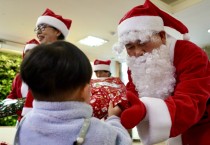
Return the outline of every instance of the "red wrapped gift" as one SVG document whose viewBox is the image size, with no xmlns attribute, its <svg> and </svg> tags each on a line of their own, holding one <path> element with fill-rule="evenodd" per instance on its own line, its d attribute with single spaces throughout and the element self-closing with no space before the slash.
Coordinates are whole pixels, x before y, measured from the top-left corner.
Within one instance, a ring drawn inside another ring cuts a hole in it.
<svg viewBox="0 0 210 145">
<path fill-rule="evenodd" d="M 119 105 L 121 109 L 124 109 L 129 107 L 126 96 L 126 88 L 122 81 L 118 78 L 114 77 L 110 77 L 108 78 L 104 78 L 92 79 L 90 83 L 91 89 L 90 105 L 92 106 L 93 110 L 93 116 L 98 118 L 101 119 L 105 117 L 107 117 L 109 104 L 110 100 L 113 102 L 113 106 Z"/>
</svg>

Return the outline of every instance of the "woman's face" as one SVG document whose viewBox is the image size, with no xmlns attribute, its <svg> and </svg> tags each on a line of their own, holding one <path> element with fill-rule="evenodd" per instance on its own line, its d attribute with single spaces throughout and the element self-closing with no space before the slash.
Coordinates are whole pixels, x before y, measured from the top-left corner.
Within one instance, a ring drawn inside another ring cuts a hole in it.
<svg viewBox="0 0 210 145">
<path fill-rule="evenodd" d="M 41 44 L 45 44 L 54 42 L 58 40 L 58 36 L 62 33 L 60 31 L 53 27 L 49 25 L 45 24 L 41 24 L 36 28 L 35 29 L 35 33 L 36 31 L 37 37 L 38 39 Z"/>
<path fill-rule="evenodd" d="M 110 72 L 109 71 L 101 70 L 99 71 L 95 71 L 95 75 L 96 73 L 97 78 L 106 77 L 110 77 Z"/>
</svg>

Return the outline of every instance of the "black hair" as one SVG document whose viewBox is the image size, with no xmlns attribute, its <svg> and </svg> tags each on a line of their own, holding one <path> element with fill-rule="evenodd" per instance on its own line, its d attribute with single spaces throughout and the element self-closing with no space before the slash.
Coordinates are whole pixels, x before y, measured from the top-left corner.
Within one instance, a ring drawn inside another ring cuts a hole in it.
<svg viewBox="0 0 210 145">
<path fill-rule="evenodd" d="M 58 37 L 57 39 L 60 40 L 64 40 L 65 38 L 63 34 L 61 33 Z"/>
<path fill-rule="evenodd" d="M 65 40 L 64 34 L 59 30 L 56 28 L 52 26 L 51 25 L 52 28 L 58 31 L 60 31 L 60 34 L 57 38 L 57 40 Z"/>
<path fill-rule="evenodd" d="M 51 97 L 57 96 L 61 93 L 67 92 L 71 91 L 72 92 L 82 87 L 89 83 L 92 75 L 92 70 L 90 62 L 87 57 L 79 48 L 72 44 L 68 42 L 62 41 L 57 41 L 50 44 L 42 44 L 37 46 L 28 53 L 21 64 L 21 68 L 20 73 L 23 80 L 29 87 L 31 89 L 35 99 L 40 100 L 51 100 L 50 96 Z"/>
<path fill-rule="evenodd" d="M 111 72 L 109 72 L 109 77 L 111 77 Z"/>
</svg>

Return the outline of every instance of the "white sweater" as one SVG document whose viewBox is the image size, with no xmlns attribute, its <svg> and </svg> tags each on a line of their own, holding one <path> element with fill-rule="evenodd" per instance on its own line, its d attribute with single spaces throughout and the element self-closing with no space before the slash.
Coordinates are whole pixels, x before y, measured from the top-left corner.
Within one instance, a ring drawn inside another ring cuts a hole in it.
<svg viewBox="0 0 210 145">
<path fill-rule="evenodd" d="M 89 118 L 92 114 L 92 110 L 91 106 L 85 103 L 79 102 L 50 102 L 34 101 L 32 112 L 28 114 L 23 123 L 21 127 L 18 135 L 19 139 L 19 145 L 73 145 L 73 143 L 79 135 L 79 133 L 84 121 L 84 118 Z M 132 141 L 126 129 L 122 126 L 118 117 L 114 116 L 108 118 L 105 122 L 93 117 L 91 119 L 90 125 L 86 135 L 84 145 L 131 145 Z"/>
</svg>

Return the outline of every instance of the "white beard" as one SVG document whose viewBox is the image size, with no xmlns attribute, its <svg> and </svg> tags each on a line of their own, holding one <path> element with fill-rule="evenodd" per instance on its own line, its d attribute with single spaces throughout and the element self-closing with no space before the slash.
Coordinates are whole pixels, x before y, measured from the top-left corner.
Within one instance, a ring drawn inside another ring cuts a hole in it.
<svg viewBox="0 0 210 145">
<path fill-rule="evenodd" d="M 150 53 L 145 53 L 144 55 L 137 58 L 135 57 L 127 57 L 127 64 L 129 68 L 131 71 L 131 75 L 134 85 L 135 85 L 139 95 L 139 97 L 151 97 L 164 99 L 170 95 L 174 90 L 175 82 L 176 84 L 175 75 L 175 68 L 170 60 L 169 51 L 169 49 L 164 45 L 163 44 L 160 48 L 152 49 L 154 50 Z"/>
</svg>

